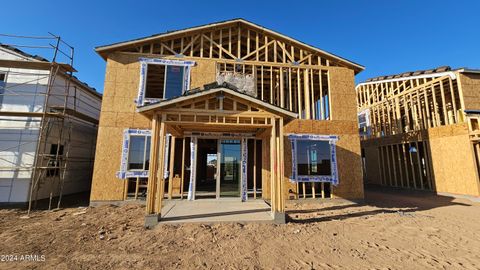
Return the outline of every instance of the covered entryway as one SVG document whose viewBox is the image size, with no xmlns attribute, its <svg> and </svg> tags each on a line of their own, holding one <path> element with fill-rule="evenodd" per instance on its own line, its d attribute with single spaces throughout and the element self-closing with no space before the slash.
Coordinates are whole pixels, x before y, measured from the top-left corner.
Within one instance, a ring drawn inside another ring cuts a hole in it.
<svg viewBox="0 0 480 270">
<path fill-rule="evenodd" d="M 194 92 L 191 91 L 182 96 L 141 107 L 138 111 L 152 118 L 152 145 L 150 159 L 150 170 L 147 195 L 147 215 L 158 215 L 163 212 L 164 198 L 173 199 L 172 188 L 172 176 L 175 158 L 168 159 L 175 151 L 176 140 L 182 140 L 181 181 L 187 195 L 186 200 L 195 201 L 201 197 L 220 200 L 226 198 L 244 202 L 248 200 L 252 182 L 261 181 L 262 191 L 257 197 L 265 200 L 269 203 L 272 216 L 284 213 L 284 198 L 282 180 L 286 177 L 283 164 L 284 144 L 283 126 L 286 121 L 296 118 L 297 114 L 262 101 L 248 95 L 223 87 Z M 166 151 L 168 142 L 167 133 L 171 136 L 170 154 Z M 253 192 L 256 199 L 258 189 L 254 183 Z M 260 152 L 262 157 L 257 160 L 256 156 Z M 185 199 L 182 191 L 180 198 Z M 249 162 L 249 157 L 254 159 Z"/>
</svg>

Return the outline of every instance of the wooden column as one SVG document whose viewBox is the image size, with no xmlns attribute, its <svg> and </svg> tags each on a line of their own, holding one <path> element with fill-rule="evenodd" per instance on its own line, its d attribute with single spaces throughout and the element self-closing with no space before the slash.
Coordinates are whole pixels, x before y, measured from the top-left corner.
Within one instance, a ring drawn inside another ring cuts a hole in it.
<svg viewBox="0 0 480 270">
<path fill-rule="evenodd" d="M 310 97 L 309 80 L 309 71 L 307 68 L 304 72 L 304 95 L 305 113 L 305 119 L 311 119 Z"/>
<path fill-rule="evenodd" d="M 160 132 L 159 136 L 160 144 L 158 156 L 157 161 L 158 162 L 156 174 L 156 180 L 158 184 L 156 191 L 157 193 L 155 199 L 156 200 L 155 205 L 155 213 L 161 214 L 161 210 L 164 194 L 165 179 L 164 178 L 164 160 L 165 156 L 166 138 L 166 129 L 165 125 L 166 115 L 162 115 L 162 121 L 160 125 Z"/>
<path fill-rule="evenodd" d="M 257 158 L 257 140 L 255 139 L 253 139 L 254 146 L 253 149 L 254 153 L 253 154 L 253 195 L 255 200 L 257 197 L 257 189 L 256 180 L 257 164 L 256 166 Z"/>
<path fill-rule="evenodd" d="M 285 173 L 284 158 L 284 139 L 283 122 L 283 118 L 279 118 L 279 143 L 278 147 L 280 154 L 278 158 L 279 170 L 280 175 L 279 176 L 278 188 L 279 196 L 279 207 L 278 211 L 282 213 L 284 212 L 285 208 L 285 201 L 284 180 Z"/>
<path fill-rule="evenodd" d="M 150 162 L 150 166 L 148 180 L 147 189 L 146 210 L 147 214 L 153 214 L 155 211 L 155 200 L 157 187 L 157 183 L 156 172 L 158 168 L 158 158 L 160 139 L 160 130 L 162 123 L 160 123 L 160 119 L 158 115 L 154 115 L 152 119 L 152 132 L 151 141 Z"/>
<path fill-rule="evenodd" d="M 302 101 L 301 96 L 302 98 L 301 91 L 301 81 L 300 72 L 300 68 L 298 68 L 297 71 L 297 85 L 298 103 L 298 113 L 299 119 L 303 119 L 304 117 L 302 115 Z"/>
</svg>

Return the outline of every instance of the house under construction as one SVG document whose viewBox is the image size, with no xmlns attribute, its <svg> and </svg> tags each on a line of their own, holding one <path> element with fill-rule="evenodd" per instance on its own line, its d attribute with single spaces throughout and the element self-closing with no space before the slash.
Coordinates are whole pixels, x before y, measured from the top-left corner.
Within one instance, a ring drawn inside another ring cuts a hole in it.
<svg viewBox="0 0 480 270">
<path fill-rule="evenodd" d="M 33 37 L 5 35 L 3 33 L 0 37 L 8 42 L 0 44 L 0 204 L 29 204 L 29 211 L 39 199 L 49 199 L 49 207 L 59 207 L 62 195 L 90 190 L 97 129 L 102 96 L 93 89 L 73 76 L 73 48 L 57 36 Z M 46 50 L 53 55 L 51 61 L 18 49 L 23 47 Z"/>
<path fill-rule="evenodd" d="M 208 198 L 219 201 L 228 198 L 242 202 L 249 200 L 265 200 L 270 204 L 272 216 L 281 218 L 285 210 L 285 200 L 309 198 L 336 198 L 359 199 L 363 198 L 359 139 L 354 86 L 354 75 L 362 71 L 363 66 L 243 19 L 235 19 L 156 35 L 95 48 L 97 52 L 107 63 L 104 91 L 91 196 L 91 204 L 138 200 L 146 197 L 146 210 L 149 215 L 160 215 L 166 199 L 202 200 Z"/>
<path fill-rule="evenodd" d="M 450 193 L 480 196 L 479 168 L 480 164 L 480 126 L 480 71 L 464 68 L 453 70 L 449 67 L 441 67 L 436 69 L 373 78 L 359 84 L 356 88 L 365 182 L 387 186 L 435 191 L 441 193 Z"/>
</svg>

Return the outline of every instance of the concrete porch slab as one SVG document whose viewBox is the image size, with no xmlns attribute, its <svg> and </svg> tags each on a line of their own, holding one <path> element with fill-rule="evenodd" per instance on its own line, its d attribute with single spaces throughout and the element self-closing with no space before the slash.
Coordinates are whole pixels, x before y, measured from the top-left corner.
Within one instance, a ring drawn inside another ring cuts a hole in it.
<svg viewBox="0 0 480 270">
<path fill-rule="evenodd" d="M 274 220 L 270 210 L 270 206 L 262 200 L 249 200 L 246 202 L 241 202 L 238 198 L 232 199 L 225 199 L 201 199 L 193 201 L 181 200 L 173 200 L 165 202 L 162 212 L 160 223 L 191 223 L 195 222 L 202 223 L 211 223 L 234 222 L 244 223 L 255 222 L 273 222 Z"/>
</svg>

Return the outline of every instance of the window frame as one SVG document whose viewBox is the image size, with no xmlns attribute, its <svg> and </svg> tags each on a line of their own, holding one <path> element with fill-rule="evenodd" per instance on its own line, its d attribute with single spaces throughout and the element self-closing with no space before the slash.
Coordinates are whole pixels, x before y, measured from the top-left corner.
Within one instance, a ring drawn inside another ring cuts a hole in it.
<svg viewBox="0 0 480 270">
<path fill-rule="evenodd" d="M 137 106 L 142 106 L 146 104 L 157 102 L 164 100 L 166 100 L 166 90 L 167 72 L 168 66 L 176 66 L 183 67 L 183 72 L 182 95 L 189 89 L 190 85 L 191 72 L 191 67 L 195 65 L 194 61 L 175 60 L 156 58 L 139 58 L 140 64 L 140 76 L 139 89 L 137 98 L 135 102 Z M 148 65 L 165 65 L 165 78 L 163 90 L 163 98 L 149 98 L 145 97 L 147 83 Z"/>
<path fill-rule="evenodd" d="M 328 135 L 306 134 L 289 134 L 288 137 L 291 142 L 292 166 L 292 174 L 289 181 L 296 183 L 301 182 L 325 182 L 330 183 L 334 185 L 338 185 L 339 183 L 337 166 L 336 147 L 336 143 L 338 140 L 338 136 L 334 135 Z M 330 150 L 330 157 L 331 175 L 298 175 L 298 155 L 297 151 L 298 149 L 297 145 L 298 141 L 329 141 Z"/>
<path fill-rule="evenodd" d="M 147 147 L 146 149 L 147 140 L 150 140 L 150 148 L 151 146 L 151 130 L 133 129 L 125 129 L 124 131 L 122 145 L 122 153 L 120 166 L 120 170 L 116 174 L 117 178 L 122 179 L 126 179 L 132 177 L 148 177 L 149 170 L 145 170 L 145 166 Z M 134 169 L 128 170 L 128 164 L 130 145 L 130 138 L 135 136 L 140 137 L 146 137 L 145 144 L 144 155 L 145 161 L 144 159 L 143 169 Z M 149 154 L 149 156 L 151 152 L 151 148 Z"/>
<path fill-rule="evenodd" d="M 366 109 L 357 113 L 357 115 L 359 130 L 360 136 L 364 136 L 363 137 L 372 135 L 371 134 L 371 128 L 370 113 L 370 109 Z M 363 117 L 365 118 L 365 121 L 360 121 L 362 116 Z"/>
<path fill-rule="evenodd" d="M 126 163 L 127 165 L 127 171 L 149 171 L 146 169 L 147 153 L 150 155 L 150 150 L 149 148 L 147 152 L 147 146 L 150 138 L 148 136 L 144 135 L 134 134 L 130 134 L 128 142 L 128 150 Z M 144 145 L 143 154 L 143 158 L 142 169 L 129 169 L 130 159 L 130 151 L 132 139 L 132 137 L 135 137 L 144 138 L 143 147 Z"/>
<path fill-rule="evenodd" d="M 4 75 L 4 79 L 0 81 L 0 109 L 2 108 L 3 104 L 4 97 L 5 93 L 5 88 L 7 84 L 8 74 L 9 73 L 8 71 L 0 70 L 0 75 Z"/>
</svg>

